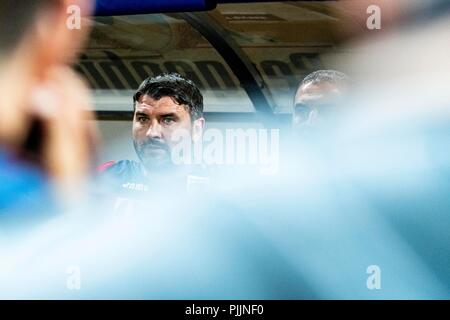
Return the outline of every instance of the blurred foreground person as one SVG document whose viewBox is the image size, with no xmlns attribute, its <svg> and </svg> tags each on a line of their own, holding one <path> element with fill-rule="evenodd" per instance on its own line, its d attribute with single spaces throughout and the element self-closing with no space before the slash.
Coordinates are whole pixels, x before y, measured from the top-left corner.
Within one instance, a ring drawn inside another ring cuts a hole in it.
<svg viewBox="0 0 450 320">
<path fill-rule="evenodd" d="M 330 113 L 332 114 L 336 112 L 336 107 L 342 108 L 341 102 L 349 86 L 349 79 L 344 73 L 333 70 L 318 70 L 306 76 L 299 85 L 294 98 L 293 121 L 293 126 L 295 131 L 303 131 L 320 123 L 321 119 L 328 117 Z"/>
<path fill-rule="evenodd" d="M 309 298 L 332 299 L 450 299 L 450 197 L 450 93 L 445 87 L 450 81 L 450 64 L 447 55 L 450 43 L 441 40 L 450 38 L 450 21 L 447 14 L 443 19 L 423 21 L 373 43 L 367 43 L 358 48 L 362 60 L 351 59 L 344 69 L 361 76 L 357 92 L 361 95 L 346 103 L 351 108 L 332 121 L 328 129 L 296 145 L 300 149 L 290 170 L 272 184 L 233 176 L 228 177 L 233 188 L 223 188 L 221 193 L 206 197 L 189 198 L 178 194 L 157 193 L 151 210 L 139 211 L 133 216 L 102 219 L 88 211 L 84 216 L 64 216 L 21 238 L 19 243 L 0 242 L 0 298 L 91 299 L 294 299 Z M 387 61 L 381 67 L 375 61 Z"/>
<path fill-rule="evenodd" d="M 133 97 L 134 109 L 134 115 L 132 129 L 133 143 L 139 162 L 127 160 L 107 162 L 100 167 L 102 174 L 101 179 L 108 192 L 125 195 L 135 195 L 141 196 L 144 192 L 166 189 L 171 192 L 183 192 L 191 185 L 197 183 L 206 183 L 208 179 L 199 175 L 200 170 L 197 166 L 174 162 L 173 152 L 177 147 L 186 143 L 189 150 L 196 141 L 201 140 L 205 121 L 203 117 L 203 97 L 200 91 L 192 81 L 177 74 L 173 73 L 146 79 L 137 90 Z"/>
<path fill-rule="evenodd" d="M 11 0 L 1 0 L 0 5 L 0 178 L 2 182 L 0 189 L 0 216 L 7 208 L 12 215 L 18 210 L 26 211 L 31 215 L 37 215 L 37 211 L 46 209 L 45 200 L 40 198 L 54 191 L 57 198 L 64 199 L 79 191 L 79 184 L 87 173 L 89 156 L 94 136 L 92 128 L 88 127 L 86 120 L 86 111 L 90 109 L 89 93 L 85 85 L 69 66 L 74 60 L 88 33 L 89 28 L 81 17 L 90 13 L 92 9 L 91 0 L 43 0 L 37 1 Z M 79 9 L 80 16 L 67 14 L 69 5 Z M 26 201 L 42 202 L 42 208 L 32 206 Z"/>
</svg>

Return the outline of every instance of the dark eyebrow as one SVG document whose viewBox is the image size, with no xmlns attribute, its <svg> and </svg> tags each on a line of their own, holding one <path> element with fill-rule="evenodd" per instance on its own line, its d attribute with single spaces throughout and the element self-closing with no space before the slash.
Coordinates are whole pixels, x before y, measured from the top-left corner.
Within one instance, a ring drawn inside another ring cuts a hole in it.
<svg viewBox="0 0 450 320">
<path fill-rule="evenodd" d="M 168 112 L 170 113 L 165 113 L 158 115 L 161 117 L 173 117 L 178 119 L 180 117 L 174 112 Z"/>
<path fill-rule="evenodd" d="M 138 111 L 135 113 L 136 117 L 140 116 L 149 118 L 148 117 L 148 115 L 147 114 L 143 112 Z"/>
</svg>

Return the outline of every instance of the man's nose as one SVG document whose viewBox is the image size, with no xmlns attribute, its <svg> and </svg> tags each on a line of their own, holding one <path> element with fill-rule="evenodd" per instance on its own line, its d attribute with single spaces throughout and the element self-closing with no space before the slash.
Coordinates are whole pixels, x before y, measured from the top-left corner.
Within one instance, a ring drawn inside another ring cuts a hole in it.
<svg viewBox="0 0 450 320">
<path fill-rule="evenodd" d="M 146 134 L 147 137 L 150 138 L 157 138 L 161 139 L 162 138 L 161 125 L 157 122 L 159 121 L 153 120 Z"/>
</svg>

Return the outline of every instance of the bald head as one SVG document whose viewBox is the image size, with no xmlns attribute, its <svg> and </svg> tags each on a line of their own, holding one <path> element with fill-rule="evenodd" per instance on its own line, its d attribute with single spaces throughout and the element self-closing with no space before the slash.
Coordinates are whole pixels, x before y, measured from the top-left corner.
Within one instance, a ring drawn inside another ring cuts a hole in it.
<svg viewBox="0 0 450 320">
<path fill-rule="evenodd" d="M 345 74 L 334 70 L 320 70 L 312 73 L 305 77 L 299 86 L 295 94 L 294 100 L 293 121 L 294 127 L 302 127 L 314 125 L 318 119 L 329 113 L 342 97 L 348 88 L 349 80 Z"/>
</svg>

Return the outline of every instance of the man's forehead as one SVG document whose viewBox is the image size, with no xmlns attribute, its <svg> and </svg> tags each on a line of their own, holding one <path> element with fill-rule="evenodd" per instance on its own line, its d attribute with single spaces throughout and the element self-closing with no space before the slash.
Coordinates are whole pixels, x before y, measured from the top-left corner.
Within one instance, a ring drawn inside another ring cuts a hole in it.
<svg viewBox="0 0 450 320">
<path fill-rule="evenodd" d="M 151 97 L 147 95 L 142 95 L 136 104 L 136 111 L 143 112 L 173 112 L 180 113 L 187 112 L 185 105 L 178 104 L 175 100 L 170 97 L 162 97 L 158 100 Z"/>
<path fill-rule="evenodd" d="M 339 95 L 342 89 L 339 84 L 327 82 L 315 83 L 311 82 L 304 85 L 299 88 L 296 94 L 295 100 L 309 100 L 325 98 L 325 97 Z"/>
</svg>

